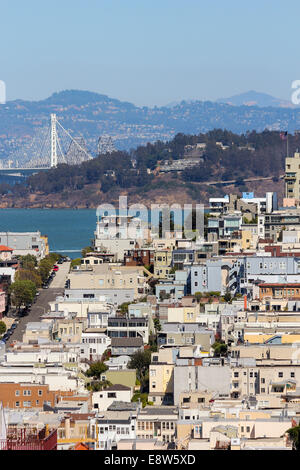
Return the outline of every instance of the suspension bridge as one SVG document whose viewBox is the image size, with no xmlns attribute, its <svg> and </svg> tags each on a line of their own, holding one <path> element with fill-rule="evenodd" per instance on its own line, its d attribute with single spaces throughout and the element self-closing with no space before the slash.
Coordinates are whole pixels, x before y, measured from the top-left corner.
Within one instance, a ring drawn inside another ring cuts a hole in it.
<svg viewBox="0 0 300 470">
<path fill-rule="evenodd" d="M 68 130 L 66 130 L 57 118 L 56 114 L 51 114 L 50 121 L 50 125 L 40 128 L 29 142 L 10 155 L 7 161 L 1 160 L 0 174 L 4 175 L 19 176 L 27 176 L 37 172 L 54 168 L 63 163 L 71 165 L 78 165 L 93 158 L 88 151 L 83 137 L 73 137 Z"/>
</svg>

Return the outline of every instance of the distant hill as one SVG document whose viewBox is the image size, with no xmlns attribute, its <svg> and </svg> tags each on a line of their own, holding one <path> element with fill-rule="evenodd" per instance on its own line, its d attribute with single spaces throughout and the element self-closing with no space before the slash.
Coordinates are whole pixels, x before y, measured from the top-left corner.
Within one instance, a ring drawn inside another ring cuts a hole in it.
<svg viewBox="0 0 300 470">
<path fill-rule="evenodd" d="M 166 142 L 159 141 L 127 152 L 122 150 L 100 155 L 93 159 L 74 166 L 60 165 L 56 168 L 30 176 L 23 185 L 8 186 L 7 181 L 0 183 L 0 207 L 64 207 L 91 208 L 103 203 L 117 203 L 120 195 L 127 195 L 130 204 L 141 203 L 147 206 L 151 203 L 180 203 L 199 202 L 207 203 L 209 197 L 218 197 L 231 192 L 238 193 L 255 191 L 257 196 L 263 196 L 266 191 L 278 191 L 278 196 L 282 198 L 284 186 L 283 176 L 286 152 L 286 146 L 281 137 L 280 132 L 266 131 L 259 133 L 255 131 L 242 135 L 219 129 L 196 135 L 178 133 L 173 140 Z M 300 135 L 289 135 L 289 148 L 291 156 L 300 145 Z M 201 142 L 201 155 L 186 156 L 186 150 L 196 150 Z"/>
<path fill-rule="evenodd" d="M 247 92 L 246 92 L 232 96 L 228 98 L 221 98 L 215 101 L 218 103 L 225 103 L 230 105 L 239 106 L 248 106 L 269 107 L 292 108 L 297 107 L 293 103 L 289 101 L 276 98 L 268 94 L 257 92 L 252 90 Z"/>
<path fill-rule="evenodd" d="M 29 146 L 36 132 L 40 131 L 42 127 L 49 123 L 50 113 L 56 113 L 63 126 L 75 137 L 83 136 L 86 141 L 87 147 L 92 155 L 96 156 L 97 141 L 102 134 L 111 136 L 117 149 L 128 150 L 150 142 L 171 140 L 177 133 L 192 134 L 204 133 L 216 128 L 229 130 L 238 134 L 242 134 L 252 130 L 260 132 L 266 129 L 271 130 L 288 130 L 292 132 L 300 127 L 300 108 L 291 108 L 269 105 L 276 99 L 263 94 L 251 92 L 231 98 L 232 104 L 220 102 L 200 101 L 182 101 L 171 106 L 155 107 L 138 107 L 131 103 L 112 98 L 106 95 L 86 91 L 72 90 L 67 90 L 56 93 L 44 100 L 36 101 L 15 100 L 0 106 L 0 158 L 5 159 L 9 158 L 17 149 L 21 149 L 21 155 L 25 146 Z"/>
</svg>

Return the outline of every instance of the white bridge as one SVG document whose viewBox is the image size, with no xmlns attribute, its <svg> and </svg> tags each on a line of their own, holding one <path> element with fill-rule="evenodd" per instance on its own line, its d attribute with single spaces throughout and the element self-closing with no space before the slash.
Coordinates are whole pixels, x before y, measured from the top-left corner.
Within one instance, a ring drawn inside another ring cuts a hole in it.
<svg viewBox="0 0 300 470">
<path fill-rule="evenodd" d="M 60 164 L 78 165 L 93 158 L 87 150 L 83 137 L 75 138 L 71 136 L 70 132 L 66 130 L 58 120 L 56 114 L 51 114 L 51 120 L 50 125 L 39 129 L 35 136 L 27 144 L 11 155 L 7 161 L 1 160 L 0 173 L 8 173 L 13 175 L 28 174 L 57 167 Z"/>
</svg>

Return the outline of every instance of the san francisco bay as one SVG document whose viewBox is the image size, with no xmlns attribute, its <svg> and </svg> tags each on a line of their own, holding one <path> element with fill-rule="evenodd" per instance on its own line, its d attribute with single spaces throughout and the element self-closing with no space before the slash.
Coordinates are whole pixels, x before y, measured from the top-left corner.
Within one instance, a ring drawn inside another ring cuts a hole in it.
<svg viewBox="0 0 300 470">
<path fill-rule="evenodd" d="M 20 232 L 33 231 L 40 231 L 42 235 L 47 235 L 49 241 L 50 251 L 52 251 L 67 255 L 73 259 L 80 256 L 82 248 L 91 244 L 96 226 L 96 209 L 81 209 L 77 210 L 71 209 L 0 209 L 0 231 Z"/>
</svg>

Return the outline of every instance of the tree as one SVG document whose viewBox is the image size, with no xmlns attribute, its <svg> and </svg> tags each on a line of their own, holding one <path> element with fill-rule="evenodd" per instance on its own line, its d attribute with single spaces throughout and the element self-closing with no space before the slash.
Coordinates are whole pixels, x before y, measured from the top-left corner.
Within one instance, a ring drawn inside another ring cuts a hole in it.
<svg viewBox="0 0 300 470">
<path fill-rule="evenodd" d="M 300 450 L 300 426 L 295 426 L 295 427 L 288 429 L 287 432 L 289 436 L 293 443 L 293 450 Z"/>
<path fill-rule="evenodd" d="M 29 254 L 20 257 L 21 264 L 23 269 L 30 269 L 30 270 L 34 269 L 37 265 L 38 264 L 36 256 Z"/>
<path fill-rule="evenodd" d="M 88 246 L 84 248 L 81 251 L 82 256 L 83 258 L 87 255 L 86 254 L 94 251 L 92 247 L 90 246 Z"/>
<path fill-rule="evenodd" d="M 56 263 L 57 261 L 63 257 L 61 254 L 53 252 L 54 253 L 51 253 L 44 258 L 48 260 L 49 260 L 51 264 L 52 265 Z"/>
<path fill-rule="evenodd" d="M 74 268 L 76 266 L 80 266 L 81 264 L 81 258 L 75 258 L 77 259 L 73 259 L 71 262 L 71 268 Z"/>
<path fill-rule="evenodd" d="M 6 329 L 6 324 L 2 321 L 0 321 L 0 335 L 3 335 L 6 331 L 7 327 Z"/>
<path fill-rule="evenodd" d="M 142 404 L 143 409 L 146 405 L 154 404 L 153 403 L 148 401 L 148 394 L 146 393 L 142 393 L 138 392 L 134 394 L 131 400 L 132 402 L 136 402 L 140 401 Z"/>
<path fill-rule="evenodd" d="M 232 298 L 230 293 L 231 292 L 227 291 L 224 296 L 224 298 L 223 296 L 225 302 L 231 302 Z"/>
<path fill-rule="evenodd" d="M 47 258 L 47 257 L 43 259 L 42 259 L 39 264 L 38 273 L 40 276 L 42 280 L 42 282 L 45 282 L 48 278 L 52 269 L 53 265 L 55 261 L 51 260 L 51 258 Z"/>
<path fill-rule="evenodd" d="M 131 356 L 131 360 L 128 364 L 128 368 L 131 369 L 136 369 L 139 380 L 143 381 L 145 378 L 148 371 L 149 366 L 151 362 L 151 350 L 147 349 L 149 350 L 139 351 L 138 351 Z"/>
<path fill-rule="evenodd" d="M 26 307 L 31 304 L 36 294 L 36 286 L 32 281 L 28 280 L 17 280 L 9 287 L 9 292 L 11 296 L 11 301 L 19 311 L 22 305 Z"/>
<path fill-rule="evenodd" d="M 217 340 L 212 346 L 212 347 L 214 350 L 214 355 L 215 357 L 226 356 L 228 348 L 224 341 L 220 340 Z"/>
<path fill-rule="evenodd" d="M 100 361 L 96 361 L 91 364 L 89 369 L 86 371 L 86 375 L 89 377 L 93 377 L 99 379 L 101 376 L 108 368 L 104 363 Z"/>
<path fill-rule="evenodd" d="M 87 389 L 93 391 L 93 392 L 100 391 L 104 389 L 113 385 L 110 381 L 93 381 L 87 385 Z"/>
<path fill-rule="evenodd" d="M 158 318 L 154 318 L 153 320 L 154 326 L 156 330 L 157 331 L 161 331 L 161 327 L 160 320 Z"/>
<path fill-rule="evenodd" d="M 122 303 L 119 307 L 120 311 L 123 315 L 127 313 L 128 313 L 128 306 L 132 303 L 130 302 L 126 302 Z"/>
<path fill-rule="evenodd" d="M 40 288 L 42 284 L 42 279 L 38 271 L 34 268 L 32 269 L 22 269 L 18 270 L 16 276 L 16 280 L 29 280 L 33 282 L 35 284 L 36 288 Z"/>
</svg>

